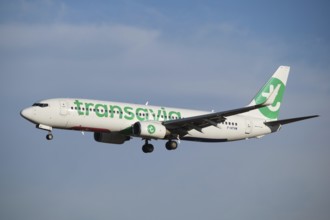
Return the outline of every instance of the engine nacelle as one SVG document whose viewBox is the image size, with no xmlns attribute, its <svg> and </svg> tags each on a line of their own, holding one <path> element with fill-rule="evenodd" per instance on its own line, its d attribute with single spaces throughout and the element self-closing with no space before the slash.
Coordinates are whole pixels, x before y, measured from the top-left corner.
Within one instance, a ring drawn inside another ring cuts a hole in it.
<svg viewBox="0 0 330 220">
<path fill-rule="evenodd" d="M 166 127 L 161 124 L 160 122 L 154 121 L 142 121 L 140 122 L 136 122 L 132 127 L 132 131 L 134 136 L 142 137 L 147 138 L 158 139 L 162 139 L 166 136 L 167 132 L 167 131 Z"/>
<path fill-rule="evenodd" d="M 95 141 L 105 143 L 118 144 L 122 144 L 126 141 L 130 140 L 130 138 L 131 137 L 127 136 L 117 133 L 102 133 L 96 132 L 95 131 L 94 136 Z"/>
</svg>

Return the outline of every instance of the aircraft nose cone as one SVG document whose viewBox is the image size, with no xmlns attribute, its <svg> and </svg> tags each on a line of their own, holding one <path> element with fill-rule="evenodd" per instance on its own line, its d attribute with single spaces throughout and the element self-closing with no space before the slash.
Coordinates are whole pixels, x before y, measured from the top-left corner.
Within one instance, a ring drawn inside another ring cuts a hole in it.
<svg viewBox="0 0 330 220">
<path fill-rule="evenodd" d="M 27 108 L 25 109 L 23 109 L 20 113 L 21 116 L 26 119 L 30 119 L 30 118 L 32 114 L 31 109 Z"/>
</svg>

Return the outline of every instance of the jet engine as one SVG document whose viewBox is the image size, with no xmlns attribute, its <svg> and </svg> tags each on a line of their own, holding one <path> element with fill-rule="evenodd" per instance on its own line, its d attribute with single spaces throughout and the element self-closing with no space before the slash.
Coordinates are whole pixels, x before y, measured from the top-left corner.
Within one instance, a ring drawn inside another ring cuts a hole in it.
<svg viewBox="0 0 330 220">
<path fill-rule="evenodd" d="M 137 123 L 133 124 L 132 129 L 133 135 L 136 136 L 145 138 L 158 139 L 162 139 L 169 133 L 166 128 L 166 127 L 161 124 L 161 122 L 155 121 L 143 121 L 139 122 L 135 122 Z"/>
</svg>

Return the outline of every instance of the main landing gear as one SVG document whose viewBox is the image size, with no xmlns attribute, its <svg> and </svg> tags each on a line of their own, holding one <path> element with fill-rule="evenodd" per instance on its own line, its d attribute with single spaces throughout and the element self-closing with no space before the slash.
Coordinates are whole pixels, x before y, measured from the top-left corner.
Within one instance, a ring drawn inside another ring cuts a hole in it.
<svg viewBox="0 0 330 220">
<path fill-rule="evenodd" d="M 178 143 L 176 141 L 170 140 L 168 142 L 167 141 L 165 146 L 167 150 L 173 150 L 177 149 L 178 145 Z"/>
<path fill-rule="evenodd" d="M 153 145 L 148 143 L 149 140 L 147 139 L 146 138 L 145 143 L 142 147 L 142 151 L 145 153 L 149 153 L 153 152 L 154 148 L 154 146 Z M 167 150 L 173 150 L 177 149 L 178 145 L 178 143 L 176 141 L 170 140 L 169 141 L 165 143 L 167 144 L 165 146 Z"/>
<path fill-rule="evenodd" d="M 148 138 L 147 140 L 146 138 L 145 143 L 142 147 L 142 151 L 145 153 L 149 153 L 153 152 L 154 148 L 154 146 L 153 145 L 148 143 Z"/>
</svg>

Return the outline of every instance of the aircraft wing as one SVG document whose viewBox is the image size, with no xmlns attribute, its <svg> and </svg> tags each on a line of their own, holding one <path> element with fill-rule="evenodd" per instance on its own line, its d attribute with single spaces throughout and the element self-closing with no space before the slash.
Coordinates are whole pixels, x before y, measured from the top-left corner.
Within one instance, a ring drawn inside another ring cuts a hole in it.
<svg viewBox="0 0 330 220">
<path fill-rule="evenodd" d="M 259 108 L 263 107 L 265 107 L 261 104 L 258 105 L 250 106 L 231 110 L 213 113 L 201 115 L 185 118 L 163 122 L 163 125 L 168 129 L 173 129 L 182 128 L 186 127 L 186 130 L 195 129 L 200 131 L 202 128 L 207 127 L 213 125 L 213 126 L 217 126 L 217 124 L 225 120 L 226 117 L 246 112 Z"/>
<path fill-rule="evenodd" d="M 168 121 L 164 121 L 163 124 L 168 130 L 172 131 L 172 133 L 178 134 L 182 136 L 188 133 L 188 131 L 194 129 L 202 133 L 202 129 L 209 126 L 213 126 L 217 127 L 218 123 L 225 121 L 226 117 L 243 113 L 256 109 L 270 105 L 274 102 L 276 96 L 279 90 L 279 84 L 264 102 L 256 105 L 230 110 L 219 112 L 212 113 L 201 115 L 191 117 Z"/>
</svg>

